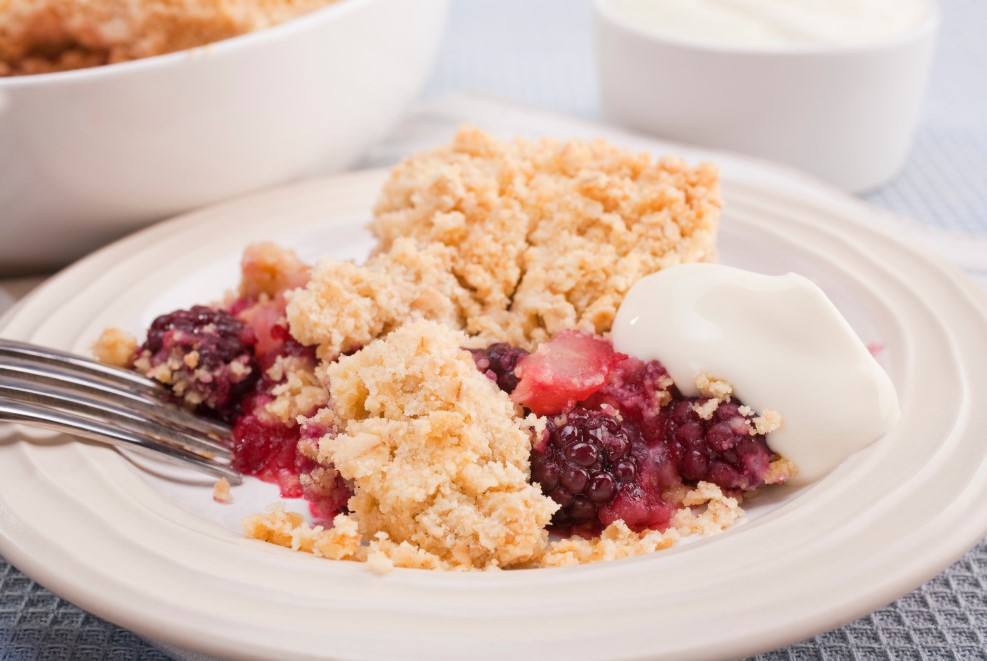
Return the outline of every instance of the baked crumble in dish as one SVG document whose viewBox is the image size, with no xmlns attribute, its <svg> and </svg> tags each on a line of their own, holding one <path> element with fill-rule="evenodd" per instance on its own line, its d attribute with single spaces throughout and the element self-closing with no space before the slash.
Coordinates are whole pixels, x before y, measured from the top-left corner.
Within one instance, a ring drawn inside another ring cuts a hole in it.
<svg viewBox="0 0 987 661">
<path fill-rule="evenodd" d="M 36 74 L 83 68 L 137 59 L 197 47 L 274 25 L 329 4 L 336 0 L 143 0 L 136 2 L 129 0 L 0 0 L 0 76 Z"/>
<path fill-rule="evenodd" d="M 739 504 L 766 485 L 782 483 L 794 474 L 794 466 L 770 450 L 764 437 L 782 423 L 774 411 L 755 412 L 734 397 L 731 385 L 705 374 L 697 380 L 700 397 L 684 397 L 659 361 L 644 361 L 616 352 L 607 336 L 618 307 L 632 284 L 647 274 L 682 263 L 714 260 L 720 197 L 716 170 L 618 149 L 603 142 L 500 141 L 467 127 L 446 147 L 412 157 L 395 168 L 380 195 L 371 226 L 379 244 L 363 264 L 327 258 L 309 266 L 289 250 L 267 242 L 245 249 L 240 287 L 220 303 L 175 311 L 155 319 L 142 343 L 111 329 L 97 343 L 96 356 L 167 383 L 186 405 L 232 424 L 235 469 L 278 485 L 283 497 L 308 500 L 311 520 L 276 505 L 243 521 L 247 536 L 324 557 L 365 562 L 375 572 L 396 566 L 453 570 L 557 566 L 625 557 L 667 548 L 683 535 L 719 533 L 743 515 Z M 220 484 L 214 497 L 225 500 L 230 490 Z"/>
</svg>

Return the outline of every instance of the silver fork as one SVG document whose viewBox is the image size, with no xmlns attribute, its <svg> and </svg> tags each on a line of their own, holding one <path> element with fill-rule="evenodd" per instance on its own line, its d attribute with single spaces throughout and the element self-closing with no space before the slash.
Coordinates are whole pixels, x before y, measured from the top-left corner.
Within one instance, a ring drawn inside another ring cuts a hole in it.
<svg viewBox="0 0 987 661">
<path fill-rule="evenodd" d="M 120 447 L 137 447 L 156 452 L 211 474 L 224 477 L 237 485 L 241 480 L 240 474 L 231 468 L 230 431 L 228 426 L 195 415 L 175 404 L 169 390 L 160 383 L 129 371 L 108 366 L 73 354 L 8 339 L 0 339 L 0 419 L 68 433 L 91 440 Z"/>
</svg>

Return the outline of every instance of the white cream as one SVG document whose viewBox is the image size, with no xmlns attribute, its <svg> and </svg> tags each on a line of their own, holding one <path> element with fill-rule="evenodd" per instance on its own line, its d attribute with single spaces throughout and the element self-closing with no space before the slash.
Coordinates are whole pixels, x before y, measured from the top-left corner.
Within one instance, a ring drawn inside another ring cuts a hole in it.
<svg viewBox="0 0 987 661">
<path fill-rule="evenodd" d="M 613 12 L 645 30 L 660 36 L 710 45 L 756 48 L 772 48 L 855 45 L 883 40 L 899 32 L 920 24 L 929 14 L 929 0 L 608 0 Z"/>
<path fill-rule="evenodd" d="M 695 378 L 703 372 L 731 383 L 739 400 L 757 410 L 772 409 L 782 414 L 783 426 L 767 436 L 768 446 L 795 464 L 800 474 L 792 483 L 803 484 L 824 476 L 850 455 L 881 437 L 898 422 L 900 411 L 893 383 L 820 287 L 800 275 L 768 276 L 720 265 L 694 264 L 670 268 L 641 279 L 631 289 L 617 313 L 612 332 L 614 347 L 619 351 L 646 360 L 660 359 L 683 394 L 696 396 Z"/>
</svg>

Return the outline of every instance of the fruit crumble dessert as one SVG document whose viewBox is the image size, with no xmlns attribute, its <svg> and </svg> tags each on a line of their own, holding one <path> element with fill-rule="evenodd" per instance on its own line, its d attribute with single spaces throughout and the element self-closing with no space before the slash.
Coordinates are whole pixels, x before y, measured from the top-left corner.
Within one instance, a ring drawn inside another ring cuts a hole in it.
<svg viewBox="0 0 987 661">
<path fill-rule="evenodd" d="M 661 364 L 616 352 L 608 336 L 617 310 L 631 286 L 643 276 L 678 264 L 714 260 L 720 198 L 716 169 L 624 151 L 603 142 L 501 141 L 467 127 L 446 147 L 412 157 L 395 168 L 380 194 L 371 228 L 380 241 L 363 264 L 326 258 L 311 267 L 286 248 L 263 242 L 245 249 L 240 287 L 220 303 L 175 311 L 155 319 L 141 345 L 120 331 L 107 330 L 95 348 L 101 360 L 135 369 L 170 386 L 186 405 L 232 424 L 235 469 L 279 485 L 283 497 L 308 499 L 311 520 L 276 505 L 245 520 L 244 531 L 250 537 L 333 559 L 362 560 L 377 572 L 394 566 L 451 569 L 557 566 L 624 557 L 668 547 L 684 534 L 715 534 L 741 516 L 740 502 L 767 484 L 785 483 L 795 468 L 769 449 L 764 437 L 782 423 L 777 413 L 753 410 L 736 399 L 730 385 L 707 374 L 698 379 L 699 396 L 684 396 Z"/>
<path fill-rule="evenodd" d="M 123 0 L 0 0 L 0 75 L 24 75 L 83 68 L 153 56 L 200 46 L 270 26 L 329 4 L 335 0 L 145 0 L 138 2 Z"/>
</svg>

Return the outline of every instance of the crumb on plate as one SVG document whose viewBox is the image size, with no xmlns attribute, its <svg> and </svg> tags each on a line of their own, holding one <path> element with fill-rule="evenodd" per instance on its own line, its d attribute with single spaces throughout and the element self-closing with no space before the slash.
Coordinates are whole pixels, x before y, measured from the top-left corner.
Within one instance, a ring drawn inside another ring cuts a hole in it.
<svg viewBox="0 0 987 661">
<path fill-rule="evenodd" d="M 92 347 L 92 351 L 97 360 L 106 365 L 122 368 L 131 368 L 136 356 L 138 344 L 134 336 L 118 328 L 109 327 L 103 331 Z"/>
<path fill-rule="evenodd" d="M 226 477 L 221 477 L 214 483 L 213 494 L 213 500 L 218 503 L 223 504 L 229 504 L 233 503 L 233 497 L 230 488 L 230 484 Z"/>
</svg>

